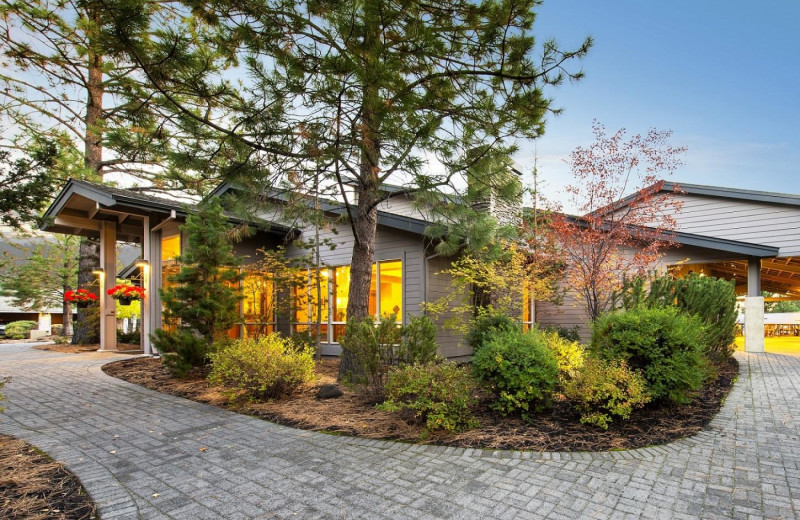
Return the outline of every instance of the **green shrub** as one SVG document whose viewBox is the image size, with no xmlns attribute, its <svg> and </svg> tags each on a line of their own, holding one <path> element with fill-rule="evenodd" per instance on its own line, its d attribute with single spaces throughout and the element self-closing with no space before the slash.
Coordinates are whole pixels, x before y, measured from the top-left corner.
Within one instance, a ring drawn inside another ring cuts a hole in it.
<svg viewBox="0 0 800 520">
<path fill-rule="evenodd" d="M 315 337 L 315 334 L 309 331 L 302 331 L 300 332 L 294 332 L 289 339 L 296 350 L 303 350 L 311 352 L 316 352 L 317 344 Z"/>
<path fill-rule="evenodd" d="M 386 387 L 387 400 L 378 408 L 388 411 L 410 415 L 414 420 L 424 424 L 429 431 L 441 429 L 452 432 L 475 428 L 479 423 L 470 413 L 476 402 L 474 395 L 475 383 L 468 369 L 451 362 L 433 363 L 407 365 L 393 369 L 389 372 Z"/>
<path fill-rule="evenodd" d="M 161 353 L 163 363 L 175 377 L 186 377 L 193 368 L 206 366 L 212 352 L 212 347 L 205 338 L 196 335 L 189 331 L 183 330 L 174 330 L 166 331 L 158 328 L 151 336 L 155 345 Z"/>
<path fill-rule="evenodd" d="M 315 365 L 312 351 L 295 349 L 290 341 L 277 334 L 271 334 L 266 336 L 238 340 L 210 355 L 212 366 L 208 379 L 212 384 L 225 386 L 243 391 L 249 396 L 256 399 L 265 399 L 278 398 L 292 391 L 301 385 L 314 380 L 315 376 L 314 369 Z"/>
<path fill-rule="evenodd" d="M 607 430 L 614 417 L 624 420 L 630 418 L 633 409 L 640 407 L 649 402 L 650 397 L 647 391 L 647 382 L 641 374 L 630 369 L 624 361 L 618 360 L 607 361 L 595 358 L 588 358 L 578 373 L 572 378 L 564 383 L 564 395 L 574 403 L 575 408 L 581 415 L 581 423 L 595 425 Z"/>
<path fill-rule="evenodd" d="M 473 351 L 477 351 L 488 341 L 492 339 L 502 330 L 520 330 L 520 324 L 507 315 L 501 313 L 490 309 L 485 309 L 474 319 L 471 329 L 466 338 L 468 345 L 472 347 Z"/>
<path fill-rule="evenodd" d="M 121 330 L 117 330 L 117 340 L 119 343 L 132 344 L 140 344 L 141 341 L 140 332 L 139 330 L 134 330 L 130 332 L 126 333 Z"/>
<path fill-rule="evenodd" d="M 649 392 L 654 399 L 664 399 L 677 403 L 684 403 L 689 400 L 694 390 L 699 389 L 710 372 L 705 354 L 706 346 L 703 339 L 704 329 L 699 318 L 684 314 L 673 307 L 657 308 L 640 308 L 628 311 L 618 311 L 602 315 L 593 325 L 592 352 L 606 360 L 623 359 L 634 369 L 641 370 L 648 383 Z"/>
<path fill-rule="evenodd" d="M 431 319 L 426 316 L 412 316 L 408 324 L 402 330 L 403 340 L 397 350 L 397 360 L 399 364 L 424 364 L 432 362 L 437 358 L 438 346 L 436 340 L 437 330 L 435 325 Z"/>
<path fill-rule="evenodd" d="M 487 341 L 473 356 L 472 367 L 477 378 L 486 383 L 496 399 L 491 408 L 505 415 L 538 411 L 549 405 L 558 377 L 558 366 L 552 350 L 548 347 L 545 337 L 536 331 L 524 333 L 518 330 L 499 329 L 492 339 Z"/>
<path fill-rule="evenodd" d="M 548 347 L 553 351 L 559 370 L 559 379 L 563 381 L 567 380 L 575 376 L 584 364 L 586 353 L 586 348 L 581 344 L 576 341 L 567 339 L 551 329 L 544 328 L 537 331 L 544 339 Z"/>
<path fill-rule="evenodd" d="M 675 278 L 670 275 L 658 276 L 652 273 L 647 279 L 637 278 L 626 281 L 622 289 L 614 296 L 626 310 L 642 307 L 657 307 L 674 306 L 687 313 L 698 317 L 705 326 L 704 340 L 707 346 L 707 354 L 712 362 L 719 364 L 731 357 L 735 349 L 736 323 L 737 317 L 735 287 L 734 282 L 701 275 L 697 273 L 690 273 L 682 278 Z"/>
<path fill-rule="evenodd" d="M 572 342 L 580 342 L 581 339 L 578 326 L 576 325 L 571 328 L 555 325 L 541 325 L 537 327 L 544 332 L 551 332 L 556 334 L 563 339 Z"/>
<path fill-rule="evenodd" d="M 344 337 L 341 341 L 342 350 L 349 353 L 354 364 L 349 383 L 365 385 L 376 401 L 383 401 L 387 367 L 396 363 L 395 348 L 400 344 L 402 331 L 397 325 L 395 315 L 384 318 L 376 324 L 371 316 L 362 320 L 348 320 Z"/>
<path fill-rule="evenodd" d="M 10 323 L 6 326 L 5 333 L 6 337 L 10 339 L 26 339 L 30 337 L 29 334 L 31 330 L 35 329 L 38 325 L 37 321 L 22 320 L 20 321 L 15 321 Z"/>
</svg>

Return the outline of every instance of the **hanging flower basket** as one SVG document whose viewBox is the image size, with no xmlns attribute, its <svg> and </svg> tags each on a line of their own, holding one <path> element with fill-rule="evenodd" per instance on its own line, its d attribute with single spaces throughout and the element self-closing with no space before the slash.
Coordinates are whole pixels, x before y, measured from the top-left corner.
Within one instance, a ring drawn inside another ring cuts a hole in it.
<svg viewBox="0 0 800 520">
<path fill-rule="evenodd" d="M 140 300 L 144 298 L 145 289 L 141 287 L 125 284 L 120 284 L 108 289 L 107 294 L 119 302 L 120 305 L 129 306 L 133 300 Z"/>
<path fill-rule="evenodd" d="M 70 290 L 65 293 L 64 301 L 76 304 L 77 308 L 85 308 L 94 302 L 98 300 L 98 296 L 94 293 L 85 289 L 79 289 L 75 290 Z"/>
</svg>

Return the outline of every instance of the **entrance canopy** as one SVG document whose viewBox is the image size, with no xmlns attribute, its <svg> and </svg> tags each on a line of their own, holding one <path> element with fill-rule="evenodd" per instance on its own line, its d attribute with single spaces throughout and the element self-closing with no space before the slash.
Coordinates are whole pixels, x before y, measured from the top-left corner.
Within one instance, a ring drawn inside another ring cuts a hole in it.
<svg viewBox="0 0 800 520">
<path fill-rule="evenodd" d="M 146 217 L 176 218 L 185 214 L 179 201 L 138 193 L 128 190 L 93 184 L 71 178 L 45 214 L 45 223 L 41 229 L 51 232 L 99 238 L 102 224 L 113 225 L 116 231 L 117 240 L 140 243 L 143 236 Z"/>
</svg>

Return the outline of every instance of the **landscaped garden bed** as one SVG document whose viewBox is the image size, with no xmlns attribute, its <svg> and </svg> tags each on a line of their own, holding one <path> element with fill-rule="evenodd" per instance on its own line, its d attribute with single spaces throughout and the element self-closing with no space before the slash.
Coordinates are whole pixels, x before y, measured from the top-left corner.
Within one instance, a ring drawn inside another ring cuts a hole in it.
<svg viewBox="0 0 800 520">
<path fill-rule="evenodd" d="M 8 519 L 65 520 L 89 520 L 97 518 L 96 507 L 75 476 L 65 469 L 62 464 L 55 462 L 40 451 L 24 442 L 5 435 L 0 435 L 0 518 Z"/>
<path fill-rule="evenodd" d="M 738 364 L 732 359 L 721 366 L 718 379 L 706 385 L 688 404 L 662 407 L 644 407 L 626 421 L 612 423 L 607 431 L 591 425 L 581 424 L 577 413 L 562 399 L 556 398 L 550 411 L 536 415 L 528 422 L 516 417 L 499 417 L 489 409 L 489 396 L 483 395 L 474 413 L 481 426 L 465 432 L 457 433 L 425 430 L 424 425 L 407 422 L 396 414 L 378 410 L 371 401 L 371 396 L 357 388 L 341 387 L 345 394 L 339 398 L 322 400 L 315 398 L 320 385 L 335 383 L 339 368 L 339 359 L 324 359 L 316 365 L 317 381 L 279 400 L 261 403 L 251 402 L 247 399 L 231 400 L 227 391 L 211 386 L 199 371 L 186 378 L 173 378 L 159 359 L 134 358 L 106 364 L 103 369 L 107 374 L 158 391 L 197 401 L 228 408 L 278 423 L 304 429 L 379 439 L 390 439 L 453 446 L 544 451 L 603 451 L 636 448 L 667 443 L 698 433 L 706 426 L 718 411 L 731 388 L 738 372 Z"/>
</svg>

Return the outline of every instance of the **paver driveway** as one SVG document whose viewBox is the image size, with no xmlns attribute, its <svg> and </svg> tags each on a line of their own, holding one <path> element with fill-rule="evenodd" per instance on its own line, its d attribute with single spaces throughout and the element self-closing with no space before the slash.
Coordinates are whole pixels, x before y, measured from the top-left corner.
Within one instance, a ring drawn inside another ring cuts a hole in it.
<svg viewBox="0 0 800 520">
<path fill-rule="evenodd" d="M 37 351 L 19 345 L 0 345 L 0 374 L 14 378 L 5 388 L 7 410 L 0 418 L 0 432 L 17 436 L 37 445 L 75 471 L 97 503 L 103 518 L 182 518 L 403 519 L 566 518 L 797 518 L 800 508 L 800 357 L 736 354 L 742 366 L 740 380 L 708 432 L 664 447 L 598 454 L 574 454 L 480 451 L 362 440 L 294 430 L 144 389 L 106 376 L 98 367 L 115 357 L 101 354 L 68 355 Z"/>
</svg>

